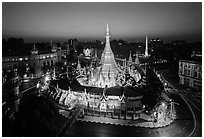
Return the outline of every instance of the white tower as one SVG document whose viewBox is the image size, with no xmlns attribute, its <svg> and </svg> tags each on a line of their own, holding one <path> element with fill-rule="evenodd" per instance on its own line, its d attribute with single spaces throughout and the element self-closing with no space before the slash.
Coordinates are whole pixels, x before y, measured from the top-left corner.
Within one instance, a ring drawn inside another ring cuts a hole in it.
<svg viewBox="0 0 204 139">
<path fill-rule="evenodd" d="M 145 57 L 149 56 L 148 55 L 148 37 L 146 35 L 146 44 L 145 53 Z"/>
</svg>

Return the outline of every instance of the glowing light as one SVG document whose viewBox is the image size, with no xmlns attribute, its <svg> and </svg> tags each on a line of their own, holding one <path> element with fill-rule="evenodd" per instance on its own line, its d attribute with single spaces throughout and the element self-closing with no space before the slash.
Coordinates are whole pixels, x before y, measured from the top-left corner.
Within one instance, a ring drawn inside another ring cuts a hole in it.
<svg viewBox="0 0 204 139">
<path fill-rule="evenodd" d="M 36 88 L 39 88 L 40 87 L 40 83 L 38 82 L 36 86 Z"/>
<path fill-rule="evenodd" d="M 164 108 L 166 105 L 163 101 L 161 104 Z"/>
<path fill-rule="evenodd" d="M 45 79 L 46 82 L 50 80 L 49 76 L 46 76 Z"/>
</svg>

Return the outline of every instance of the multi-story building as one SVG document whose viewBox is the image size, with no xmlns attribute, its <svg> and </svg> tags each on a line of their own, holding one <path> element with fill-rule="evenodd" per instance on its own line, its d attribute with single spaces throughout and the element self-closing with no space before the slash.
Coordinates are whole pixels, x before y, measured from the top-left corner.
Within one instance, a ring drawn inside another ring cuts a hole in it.
<svg viewBox="0 0 204 139">
<path fill-rule="evenodd" d="M 70 54 L 70 46 L 68 42 L 64 42 L 62 45 L 61 50 L 61 54 L 62 58 L 66 58 L 66 56 Z"/>
<path fill-rule="evenodd" d="M 186 45 L 186 41 L 182 40 L 175 40 L 171 42 L 173 46 L 181 46 L 179 47 L 184 46 Z"/>
<path fill-rule="evenodd" d="M 180 80 L 179 83 L 188 87 L 191 87 L 196 89 L 201 90 L 202 86 L 202 62 L 197 59 L 197 61 L 193 60 L 180 60 L 179 63 L 179 74 L 178 72 Z"/>
<path fill-rule="evenodd" d="M 2 57 L 2 65 L 3 69 L 6 69 L 21 66 L 25 66 L 34 67 L 35 71 L 35 73 L 37 76 L 41 75 L 41 68 L 44 66 L 53 66 L 56 62 L 61 61 L 61 50 L 59 49 L 54 45 L 53 45 L 51 50 L 40 51 L 34 46 L 32 50 L 30 55 L 26 55 L 8 56 Z"/>
</svg>

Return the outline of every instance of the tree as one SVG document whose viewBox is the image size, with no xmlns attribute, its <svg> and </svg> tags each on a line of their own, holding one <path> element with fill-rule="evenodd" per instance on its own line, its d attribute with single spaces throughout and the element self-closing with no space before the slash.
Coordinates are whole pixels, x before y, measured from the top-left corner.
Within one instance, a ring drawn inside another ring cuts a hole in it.
<svg viewBox="0 0 204 139">
<path fill-rule="evenodd" d="M 56 62 L 54 66 L 56 74 L 57 73 L 60 73 L 64 70 L 62 69 L 66 69 L 66 68 L 63 62 Z"/>
<path fill-rule="evenodd" d="M 44 73 L 42 74 L 46 74 L 48 70 L 52 70 L 52 66 L 45 65 L 47 66 L 43 66 L 41 69 L 41 71 Z"/>
<path fill-rule="evenodd" d="M 35 74 L 35 68 L 34 67 L 30 67 L 30 72 L 31 74 Z"/>
</svg>

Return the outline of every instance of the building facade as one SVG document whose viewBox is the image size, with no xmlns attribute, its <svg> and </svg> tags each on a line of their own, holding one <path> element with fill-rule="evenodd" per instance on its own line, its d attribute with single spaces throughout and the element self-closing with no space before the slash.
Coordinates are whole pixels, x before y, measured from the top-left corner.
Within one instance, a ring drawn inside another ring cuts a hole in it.
<svg viewBox="0 0 204 139">
<path fill-rule="evenodd" d="M 35 48 L 35 44 L 32 50 L 30 55 L 18 56 L 10 56 L 2 57 L 2 68 L 5 69 L 10 69 L 15 67 L 22 66 L 34 67 L 36 76 L 40 76 L 41 74 L 41 68 L 44 66 L 54 66 L 55 63 L 59 61 L 61 61 L 61 50 L 56 48 L 57 47 L 53 47 L 50 52 L 46 53 L 40 53 L 36 47 Z"/>
<path fill-rule="evenodd" d="M 201 90 L 202 86 L 202 63 L 197 61 L 184 60 L 180 60 L 179 63 L 179 74 L 178 72 L 180 80 L 179 83 L 188 87 L 191 87 L 196 89 Z"/>
</svg>

